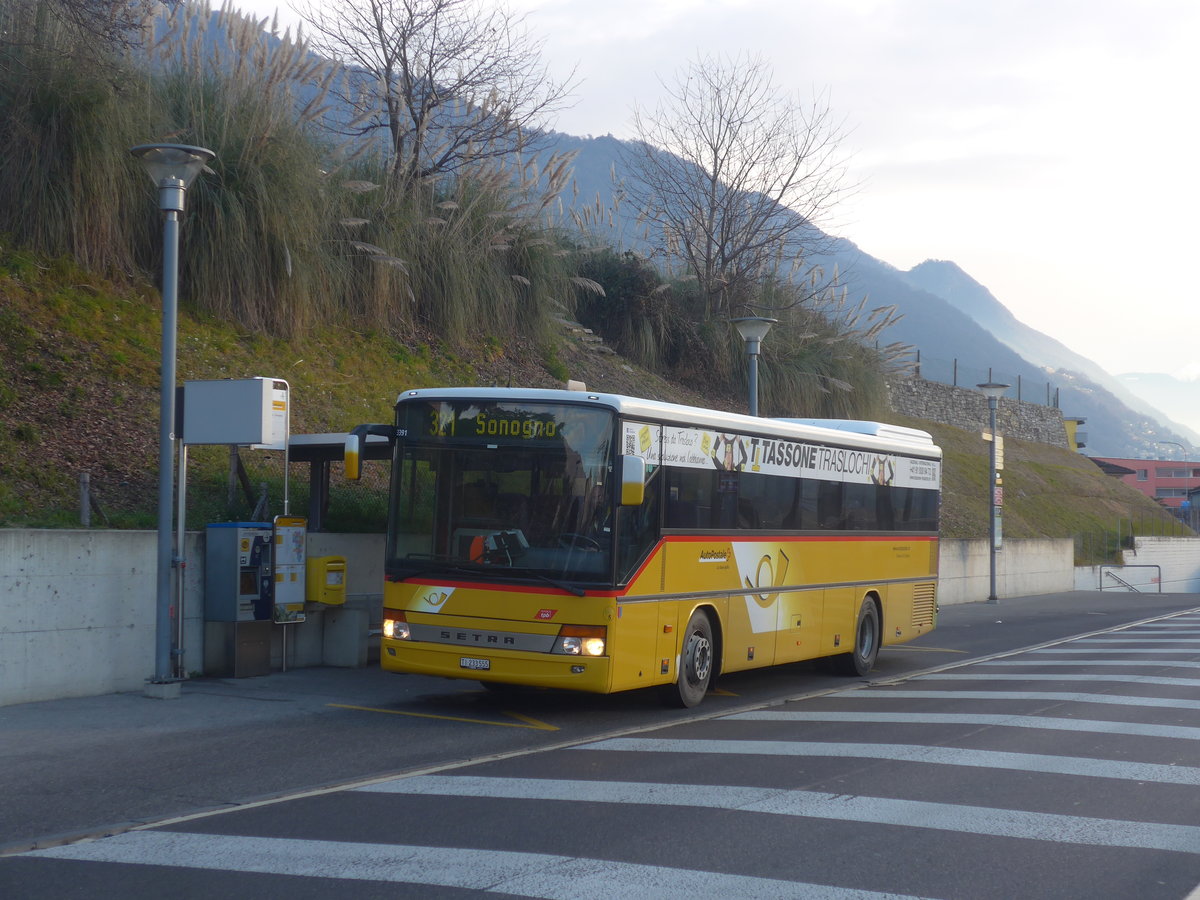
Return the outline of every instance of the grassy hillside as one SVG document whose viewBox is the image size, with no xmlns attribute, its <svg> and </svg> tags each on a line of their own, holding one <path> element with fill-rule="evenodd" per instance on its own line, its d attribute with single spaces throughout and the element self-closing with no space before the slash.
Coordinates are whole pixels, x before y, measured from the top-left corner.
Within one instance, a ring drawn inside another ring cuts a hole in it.
<svg viewBox="0 0 1200 900">
<path fill-rule="evenodd" d="M 0 526 L 69 527 L 79 523 L 78 473 L 88 472 L 104 518 L 92 522 L 120 527 L 154 527 L 157 493 L 158 376 L 161 329 L 158 294 L 155 286 L 87 273 L 66 260 L 49 261 L 0 245 Z M 623 361 L 587 335 L 565 325 L 551 350 L 487 340 L 453 352 L 429 334 L 392 335 L 358 331 L 348 324 L 290 340 L 263 338 L 184 308 L 179 312 L 179 380 L 266 376 L 288 379 L 293 392 L 293 433 L 341 431 L 365 421 L 388 421 L 393 398 L 404 388 L 450 384 L 558 386 L 569 376 L 596 389 L 729 409 L 745 409 L 741 398 L 705 397 Z M 1161 532 L 1172 525 L 1155 503 L 1102 473 L 1085 458 L 1043 445 L 1007 440 L 1004 532 L 1007 537 L 1058 537 L 1117 530 L 1117 520 L 1134 521 L 1139 531 Z M 984 537 L 987 532 L 987 447 L 977 434 L 921 420 L 895 419 L 931 431 L 946 452 L 943 535 L 954 538 Z M 222 448 L 195 448 L 189 461 L 189 526 L 247 516 L 251 504 L 239 491 L 231 505 L 228 495 L 228 453 Z M 279 454 L 247 453 L 245 462 L 254 485 L 263 479 L 272 483 L 272 513 L 279 512 Z M 305 485 L 303 466 L 292 472 L 293 511 L 303 510 Z M 336 493 L 334 504 L 360 502 L 364 494 L 354 488 Z"/>
<path fill-rule="evenodd" d="M 159 366 L 161 339 L 160 301 L 155 286 L 89 274 L 66 260 L 48 261 L 0 244 L 0 525 L 71 526 L 79 523 L 78 473 L 87 472 L 104 516 L 116 527 L 153 527 L 156 518 Z M 295 339 L 269 339 L 182 307 L 178 332 L 178 380 L 265 376 L 287 379 L 292 389 L 292 433 L 343 431 L 365 421 L 391 421 L 391 404 L 402 389 L 449 384 L 560 386 L 567 377 L 585 381 L 592 388 L 699 404 L 705 399 L 616 358 L 582 332 L 565 327 L 551 351 L 528 343 L 487 340 L 454 351 L 429 334 L 392 335 L 359 331 L 347 324 Z M 223 448 L 192 448 L 189 469 L 189 525 L 246 516 L 252 506 L 239 496 L 231 507 L 227 502 L 228 452 Z M 252 483 L 272 482 L 273 512 L 277 512 L 282 467 L 277 454 L 243 452 Z M 305 500 L 304 470 L 292 471 L 293 511 Z"/>
<path fill-rule="evenodd" d="M 1084 456 L 1044 444 L 1005 437 L 1005 466 L 1001 474 L 1004 494 L 1003 535 L 1009 538 L 1071 537 L 1083 535 L 1130 533 L 1131 527 L 1137 534 L 1183 533 L 1182 527 L 1154 501 L 1100 470 Z M 949 538 L 979 538 L 987 535 L 989 513 L 988 446 L 977 431 L 969 432 L 949 425 L 897 416 L 895 422 L 931 431 L 944 453 L 942 533 Z"/>
</svg>

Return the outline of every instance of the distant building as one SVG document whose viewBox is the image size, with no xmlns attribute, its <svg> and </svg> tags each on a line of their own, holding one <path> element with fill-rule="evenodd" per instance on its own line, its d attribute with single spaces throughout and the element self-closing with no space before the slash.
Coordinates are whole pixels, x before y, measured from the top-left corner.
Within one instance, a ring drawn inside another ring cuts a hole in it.
<svg viewBox="0 0 1200 900">
<path fill-rule="evenodd" d="M 1165 506 L 1176 510 L 1188 508 L 1189 492 L 1200 490 L 1200 460 L 1193 462 L 1189 461 L 1098 457 L 1089 457 L 1106 473 L 1114 476 Z"/>
<path fill-rule="evenodd" d="M 1087 433 L 1081 429 L 1086 422 L 1086 418 L 1082 417 L 1073 417 L 1063 416 L 1063 422 L 1069 446 L 1074 453 L 1086 447 Z"/>
</svg>

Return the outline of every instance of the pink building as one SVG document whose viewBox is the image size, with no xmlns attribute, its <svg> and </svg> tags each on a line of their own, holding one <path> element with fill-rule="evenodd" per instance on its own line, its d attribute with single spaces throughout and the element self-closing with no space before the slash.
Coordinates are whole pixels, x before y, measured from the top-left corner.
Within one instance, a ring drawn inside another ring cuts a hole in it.
<svg viewBox="0 0 1200 900">
<path fill-rule="evenodd" d="M 1189 491 L 1200 489 L 1200 459 L 1195 461 L 1140 459 L 1101 457 L 1089 457 L 1102 469 L 1167 507 L 1179 509 L 1187 499 Z"/>
</svg>

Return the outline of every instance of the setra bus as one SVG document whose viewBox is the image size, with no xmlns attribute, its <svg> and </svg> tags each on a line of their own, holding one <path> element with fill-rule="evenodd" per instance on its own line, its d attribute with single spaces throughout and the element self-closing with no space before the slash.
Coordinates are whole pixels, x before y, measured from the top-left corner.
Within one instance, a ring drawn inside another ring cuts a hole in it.
<svg viewBox="0 0 1200 900">
<path fill-rule="evenodd" d="M 452 388 L 404 391 L 397 399 L 395 425 L 361 425 L 346 438 L 346 477 L 357 479 L 365 436 L 386 435 L 393 444 L 380 661 L 384 670 L 480 680 L 487 686 L 525 685 L 605 693 L 659 685 L 672 703 L 693 707 L 719 674 L 826 657 L 834 670 L 861 676 L 871 668 L 881 646 L 910 640 L 936 627 L 940 450 L 927 432 L 862 421 L 762 418 L 610 394 L 571 390 Z"/>
</svg>

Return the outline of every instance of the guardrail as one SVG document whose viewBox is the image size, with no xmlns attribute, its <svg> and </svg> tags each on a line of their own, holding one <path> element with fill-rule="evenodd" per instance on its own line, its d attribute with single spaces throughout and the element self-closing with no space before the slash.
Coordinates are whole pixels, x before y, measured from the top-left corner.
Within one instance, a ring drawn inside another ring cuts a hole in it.
<svg viewBox="0 0 1200 900">
<path fill-rule="evenodd" d="M 1157 588 L 1157 593 L 1162 593 L 1161 565 L 1124 565 L 1120 566 L 1108 565 L 1100 565 L 1100 582 L 1099 589 L 1102 591 L 1106 589 L 1105 577 L 1115 581 L 1131 592 L 1143 592 L 1141 588 L 1131 583 L 1112 570 L 1152 569 L 1157 573 L 1149 583 Z"/>
</svg>

